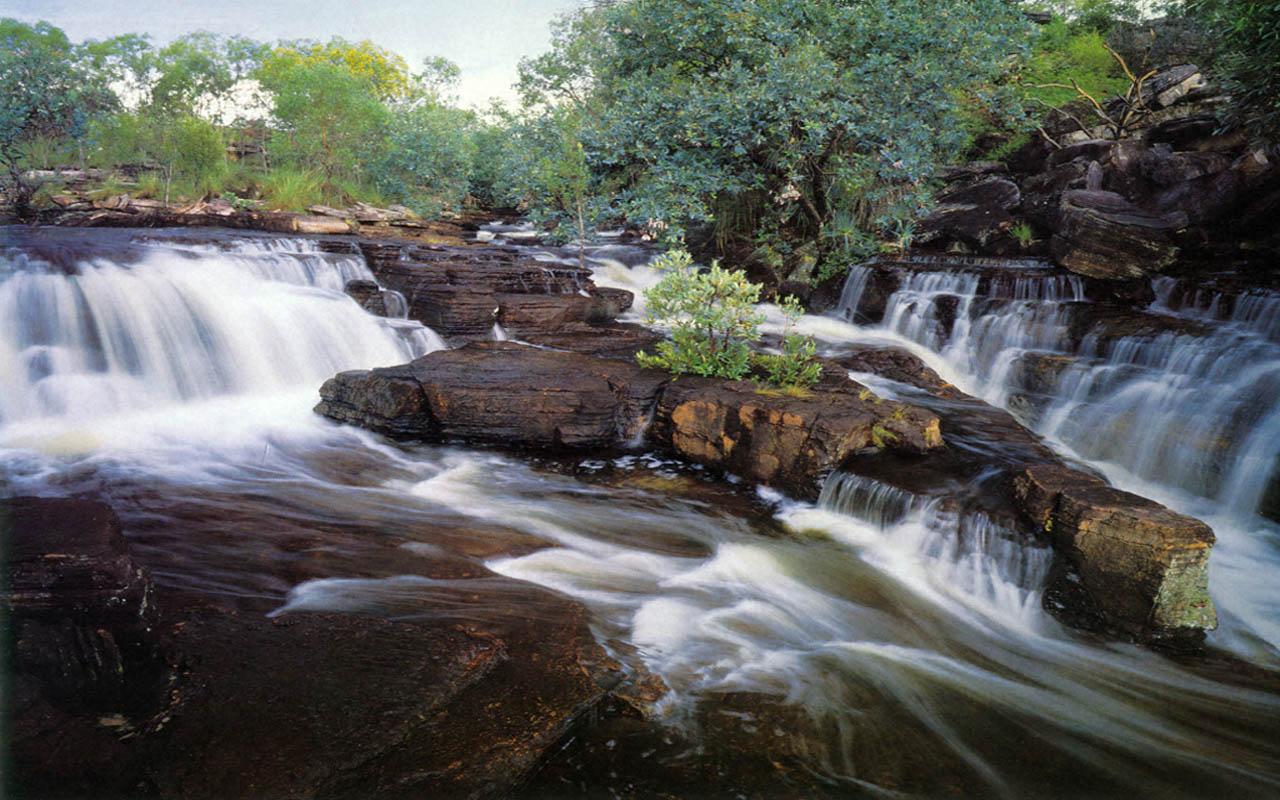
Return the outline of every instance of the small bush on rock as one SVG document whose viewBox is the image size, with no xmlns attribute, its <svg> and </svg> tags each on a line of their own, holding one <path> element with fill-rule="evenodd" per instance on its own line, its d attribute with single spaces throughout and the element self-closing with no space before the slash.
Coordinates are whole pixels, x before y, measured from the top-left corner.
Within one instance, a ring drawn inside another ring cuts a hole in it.
<svg viewBox="0 0 1280 800">
<path fill-rule="evenodd" d="M 659 344 L 654 354 L 641 352 L 636 357 L 641 366 L 665 369 L 677 375 L 686 374 L 733 379 L 745 378 L 755 367 L 769 384 L 790 388 L 804 388 L 816 382 L 822 368 L 815 359 L 816 347 L 811 339 L 795 333 L 794 324 L 803 313 L 798 300 L 790 296 L 781 304 L 788 321 L 781 354 L 754 355 L 750 346 L 759 339 L 764 316 L 756 307 L 762 286 L 749 281 L 743 272 L 724 269 L 714 262 L 708 270 L 699 270 L 686 251 L 671 251 L 657 260 L 653 266 L 665 274 L 660 282 L 644 292 L 647 307 L 646 322 L 670 328 L 671 338 Z"/>
<path fill-rule="evenodd" d="M 760 338 L 759 326 L 765 317 L 756 309 L 761 287 L 750 282 L 743 273 L 724 269 L 715 262 L 707 271 L 700 271 L 693 265 L 691 256 L 686 251 L 671 251 L 657 260 L 653 266 L 664 273 L 662 281 L 644 292 L 648 323 L 670 328 L 671 339 L 658 344 L 656 354 L 639 353 L 636 360 L 643 366 L 667 369 L 673 373 L 740 379 L 748 374 L 752 362 L 751 344 Z"/>
<path fill-rule="evenodd" d="M 822 371 L 821 363 L 816 358 L 816 345 L 812 337 L 804 336 L 796 332 L 795 325 L 803 314 L 803 309 L 795 296 L 788 296 L 779 304 L 787 322 L 783 334 L 781 352 L 776 354 L 763 354 L 756 356 L 757 365 L 769 384 L 794 391 L 801 391 L 817 383 Z"/>
</svg>

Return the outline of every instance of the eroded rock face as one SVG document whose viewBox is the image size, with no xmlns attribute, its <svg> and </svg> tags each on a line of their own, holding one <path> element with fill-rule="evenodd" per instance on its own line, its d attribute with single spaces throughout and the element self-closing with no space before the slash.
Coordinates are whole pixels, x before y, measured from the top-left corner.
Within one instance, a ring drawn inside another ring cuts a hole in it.
<svg viewBox="0 0 1280 800">
<path fill-rule="evenodd" d="M 1217 626 L 1216 612 L 1208 593 L 1208 559 L 1215 535 L 1207 525 L 1146 499 L 1108 486 L 1103 480 L 1061 465 L 1045 464 L 1027 468 L 1014 479 L 1014 495 L 1022 511 L 1055 542 L 1055 546 L 1072 560 L 1092 601 L 1117 625 L 1132 635 L 1151 639 L 1193 637 Z"/>
<path fill-rule="evenodd" d="M 447 248 L 362 240 L 359 246 L 381 283 L 405 296 L 410 317 L 428 326 L 446 338 L 487 336 L 496 321 L 511 335 L 519 338 L 552 334 L 568 326 L 610 322 L 632 305 L 633 297 L 629 291 L 595 287 L 589 270 L 525 259 L 512 249 L 495 247 Z"/>
<path fill-rule="evenodd" d="M 160 666 L 159 641 L 153 629 L 156 616 L 152 580 L 129 555 L 117 516 L 108 505 L 94 499 L 14 498 L 0 503 L 0 541 L 5 542 L 6 602 L 12 637 L 10 667 L 41 682 L 48 697 L 101 709 L 120 709 L 147 703 Z"/>
<path fill-rule="evenodd" d="M 683 377 L 670 383 L 662 393 L 653 429 L 653 438 L 688 460 L 731 472 L 763 484 L 783 488 L 801 497 L 817 496 L 822 477 L 860 451 L 885 448 L 921 453 L 943 445 L 938 417 L 907 404 L 887 402 L 847 378 L 837 368 L 825 374 L 822 384 L 800 397 L 760 391 L 754 382 Z"/>
<path fill-rule="evenodd" d="M 476 342 L 460 349 L 435 352 L 400 367 L 343 373 L 323 384 L 318 412 L 331 418 L 401 437 L 454 440 L 505 446 L 572 450 L 620 447 L 641 433 L 667 377 L 623 361 L 600 359 L 578 353 L 545 350 L 509 342 Z"/>
<path fill-rule="evenodd" d="M 615 449 L 636 445 L 647 431 L 651 440 L 694 462 L 728 471 L 805 496 L 816 495 L 820 477 L 860 450 L 884 448 L 919 453 L 942 446 L 939 418 L 906 404 L 887 402 L 850 380 L 840 368 L 830 368 L 821 385 L 799 397 L 761 389 L 755 382 L 682 377 L 673 381 L 663 372 L 642 369 L 629 361 L 532 347 L 511 342 L 477 342 L 456 350 L 433 353 L 400 367 L 342 373 L 324 384 L 317 413 L 394 436 L 553 450 Z"/>
<path fill-rule="evenodd" d="M 1007 178 L 998 176 L 985 178 L 969 185 L 950 191 L 940 196 L 938 206 L 921 222 L 921 241 L 939 238 L 959 240 L 979 249 L 1007 232 L 1016 223 L 1010 211 L 1018 207 L 1022 199 L 1018 185 Z"/>
<path fill-rule="evenodd" d="M 1072 190 L 1064 193 L 1059 207 L 1057 231 L 1052 239 L 1051 248 L 1056 261 L 1071 271 L 1089 277 L 1112 280 L 1137 278 L 1160 271 L 1173 262 L 1177 252 L 1169 236 L 1175 226 L 1168 220 L 1143 211 L 1118 194 L 1105 191 Z"/>
</svg>

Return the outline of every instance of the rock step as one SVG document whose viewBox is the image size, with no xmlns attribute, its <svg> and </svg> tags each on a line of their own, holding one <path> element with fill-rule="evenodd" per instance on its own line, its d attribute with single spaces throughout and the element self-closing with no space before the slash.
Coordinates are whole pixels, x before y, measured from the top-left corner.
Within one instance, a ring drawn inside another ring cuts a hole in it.
<svg viewBox="0 0 1280 800">
<path fill-rule="evenodd" d="M 460 441 L 509 447 L 566 450 L 606 450 L 632 447 L 643 437 L 691 461 L 738 474 L 804 497 L 816 497 L 822 477 L 861 450 L 887 448 L 918 453 L 943 446 L 938 418 L 906 404 L 887 402 L 847 378 L 844 370 L 830 367 L 815 390 L 795 396 L 762 390 L 753 382 L 684 377 L 672 380 L 665 372 L 641 369 L 633 363 L 506 342 L 477 342 L 455 350 L 436 352 L 399 367 L 341 373 L 323 385 L 317 413 L 397 437 Z"/>
<path fill-rule="evenodd" d="M 1105 612 L 1107 620 L 1126 632 L 1144 639 L 1172 639 L 1202 636 L 1203 631 L 1217 626 L 1216 610 L 1208 594 L 1208 560 L 1215 536 L 1205 523 L 1177 513 L 1151 500 L 1110 487 L 1101 479 L 1063 465 L 1045 464 L 1026 468 L 1014 481 L 1014 495 L 1023 513 L 1052 540 L 1056 548 L 1071 559 L 1091 600 Z"/>
</svg>

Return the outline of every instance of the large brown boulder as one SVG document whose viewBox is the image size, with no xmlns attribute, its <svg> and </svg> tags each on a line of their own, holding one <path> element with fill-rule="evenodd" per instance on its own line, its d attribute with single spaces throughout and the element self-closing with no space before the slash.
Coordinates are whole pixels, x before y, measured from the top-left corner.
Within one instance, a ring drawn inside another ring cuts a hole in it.
<svg viewBox="0 0 1280 800">
<path fill-rule="evenodd" d="M 436 352 L 399 367 L 342 373 L 324 384 L 316 411 L 333 419 L 399 437 L 458 441 L 554 451 L 621 448 L 637 444 L 643 436 L 692 461 L 725 470 L 805 496 L 816 495 L 821 477 L 860 450 L 885 449 L 922 452 L 942 446 L 939 418 L 912 406 L 885 401 L 848 379 L 844 370 L 831 367 L 815 389 L 794 395 L 761 388 L 756 382 L 687 377 L 672 380 L 663 372 L 642 369 L 629 361 L 505 342 L 476 342 L 457 350 Z"/>
<path fill-rule="evenodd" d="M 1051 251 L 1058 264 L 1081 275 L 1108 280 L 1121 280 L 1138 278 L 1161 271 L 1173 262 L 1178 252 L 1169 238 L 1176 225 L 1174 221 L 1145 212 L 1117 193 L 1105 191 L 1072 190 L 1064 193 L 1060 203 L 1056 231 L 1051 241 Z"/>
<path fill-rule="evenodd" d="M 1026 468 L 1014 481 L 1014 496 L 1022 511 L 1071 559 L 1091 600 L 1110 622 L 1136 637 L 1153 639 L 1197 636 L 1217 625 L 1216 611 L 1208 593 L 1208 560 L 1215 538 L 1211 529 L 1200 521 L 1176 513 L 1148 499 L 1110 487 L 1102 480 L 1062 465 L 1044 464 Z"/>
<path fill-rule="evenodd" d="M 395 436 L 430 439 L 456 440 L 505 446 L 576 450 L 618 447 L 642 433 L 666 376 L 623 361 L 602 359 L 578 353 L 542 349 L 509 342 L 476 342 L 459 349 L 435 352 L 400 367 L 343 373 L 323 384 L 318 412 L 334 419 L 355 424 Z"/>
<path fill-rule="evenodd" d="M 830 369 L 815 389 L 796 395 L 761 390 L 754 382 L 685 377 L 673 381 L 662 391 L 653 428 L 653 439 L 689 460 L 737 474 L 762 484 L 779 487 L 801 497 L 816 496 L 822 478 L 859 451 L 886 449 L 925 452 L 942 446 L 939 418 L 910 405 L 885 401 L 846 377 L 842 370 Z"/>
</svg>

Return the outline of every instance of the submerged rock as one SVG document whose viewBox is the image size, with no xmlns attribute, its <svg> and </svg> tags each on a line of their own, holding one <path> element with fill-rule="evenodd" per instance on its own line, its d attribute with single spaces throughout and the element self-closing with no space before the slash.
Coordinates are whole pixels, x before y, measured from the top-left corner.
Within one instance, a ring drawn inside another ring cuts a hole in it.
<svg viewBox="0 0 1280 800">
<path fill-rule="evenodd" d="M 1176 513 L 1148 499 L 1110 487 L 1101 479 L 1061 465 L 1045 464 L 1027 468 L 1014 479 L 1014 495 L 1022 511 L 1053 540 L 1056 547 L 1071 559 L 1089 597 L 1110 621 L 1130 634 L 1149 639 L 1194 637 L 1217 626 L 1216 610 L 1208 594 L 1208 560 L 1215 538 L 1211 529 L 1200 521 Z"/>
<path fill-rule="evenodd" d="M 101 709 L 121 710 L 148 705 L 161 669 L 160 644 L 154 630 L 156 616 L 151 579 L 129 555 L 118 518 L 110 506 L 97 500 L 21 497 L 0 502 L 0 539 L 5 545 L 6 603 L 11 633 L 10 668 L 41 683 L 48 697 Z"/>
</svg>

